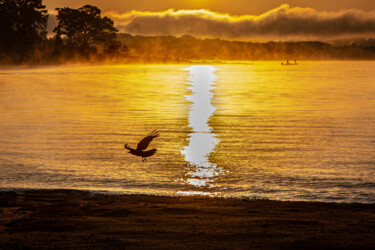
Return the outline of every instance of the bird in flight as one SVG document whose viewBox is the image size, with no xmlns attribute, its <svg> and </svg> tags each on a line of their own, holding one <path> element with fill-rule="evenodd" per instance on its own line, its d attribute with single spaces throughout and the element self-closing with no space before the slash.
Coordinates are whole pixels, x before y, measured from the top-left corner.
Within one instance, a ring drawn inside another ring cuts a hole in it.
<svg viewBox="0 0 375 250">
<path fill-rule="evenodd" d="M 153 139 L 159 136 L 159 132 L 155 130 L 149 134 L 144 137 L 138 144 L 136 149 L 132 148 L 127 144 L 124 145 L 124 148 L 129 150 L 128 154 L 129 153 L 137 156 L 141 156 L 142 158 L 142 162 L 144 162 L 146 161 L 146 157 L 149 157 L 155 154 L 157 150 L 157 149 L 146 150 L 149 145 Z"/>
</svg>

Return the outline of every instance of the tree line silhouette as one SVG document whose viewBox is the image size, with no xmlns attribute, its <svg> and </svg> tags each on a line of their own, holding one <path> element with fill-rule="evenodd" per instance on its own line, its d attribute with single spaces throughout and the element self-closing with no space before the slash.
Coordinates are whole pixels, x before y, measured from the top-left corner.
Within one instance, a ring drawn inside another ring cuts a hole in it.
<svg viewBox="0 0 375 250">
<path fill-rule="evenodd" d="M 65 7 L 56 9 L 58 13 L 56 17 L 58 24 L 54 29 L 55 35 L 49 38 L 47 36 L 47 24 L 49 15 L 41 0 L 0 0 L 0 62 L 5 63 L 17 64 L 28 63 L 41 63 L 58 62 L 78 60 L 97 60 L 103 57 L 118 55 L 127 48 L 115 39 L 117 30 L 114 26 L 114 22 L 110 18 L 101 16 L 101 10 L 95 6 L 89 5 L 85 5 L 80 8 L 76 9 Z M 98 53 L 98 47 L 102 49 Z"/>
<path fill-rule="evenodd" d="M 53 29 L 54 35 L 47 37 L 47 24 L 49 16 L 47 11 L 41 0 L 0 0 L 0 64 L 57 64 L 67 62 L 100 62 L 108 60 L 121 63 L 134 62 L 188 62 L 192 60 L 283 60 L 287 59 L 310 60 L 375 60 L 375 45 L 359 45 L 355 44 L 335 46 L 331 44 L 316 41 L 296 42 L 275 42 L 259 43 L 240 41 L 230 41 L 218 39 L 201 39 L 186 35 L 181 37 L 167 36 L 133 36 L 129 34 L 118 34 L 113 21 L 106 16 L 102 17 L 100 8 L 90 5 L 85 5 L 77 9 L 67 8 L 57 8 L 57 26 Z"/>
<path fill-rule="evenodd" d="M 141 62 L 188 62 L 192 60 L 207 60 L 215 62 L 226 61 L 280 60 L 284 61 L 288 59 L 307 60 L 375 60 L 375 45 L 372 45 L 368 39 L 369 44 L 359 44 L 348 42 L 342 45 L 335 45 L 318 41 L 311 41 L 277 42 L 273 41 L 260 43 L 256 42 L 238 41 L 231 41 L 219 39 L 205 39 L 197 38 L 187 35 L 181 37 L 167 36 L 133 36 L 129 34 L 118 34 L 118 40 L 126 44 L 129 49 L 127 55 L 129 60 Z"/>
</svg>

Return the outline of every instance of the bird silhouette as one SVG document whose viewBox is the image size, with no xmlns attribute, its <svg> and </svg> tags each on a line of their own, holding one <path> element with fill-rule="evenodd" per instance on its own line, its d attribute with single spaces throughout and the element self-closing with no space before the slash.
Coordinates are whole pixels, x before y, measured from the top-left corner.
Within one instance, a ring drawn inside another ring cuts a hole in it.
<svg viewBox="0 0 375 250">
<path fill-rule="evenodd" d="M 153 139 L 159 136 L 159 132 L 155 130 L 149 134 L 144 137 L 138 144 L 136 149 L 132 148 L 127 144 L 124 145 L 124 148 L 129 150 L 129 152 L 127 152 L 136 156 L 141 156 L 142 158 L 142 162 L 144 162 L 146 161 L 146 157 L 149 157 L 155 154 L 157 150 L 158 149 L 145 150 L 149 145 Z"/>
</svg>

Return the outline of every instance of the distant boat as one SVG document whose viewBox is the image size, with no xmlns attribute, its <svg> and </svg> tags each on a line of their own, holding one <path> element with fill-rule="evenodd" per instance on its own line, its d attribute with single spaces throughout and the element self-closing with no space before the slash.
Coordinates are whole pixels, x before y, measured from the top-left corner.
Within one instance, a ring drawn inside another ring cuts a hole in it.
<svg viewBox="0 0 375 250">
<path fill-rule="evenodd" d="M 298 63 L 297 63 L 295 59 L 294 62 L 295 63 L 290 63 L 288 59 L 286 63 L 283 63 L 282 61 L 281 65 L 298 65 Z"/>
</svg>

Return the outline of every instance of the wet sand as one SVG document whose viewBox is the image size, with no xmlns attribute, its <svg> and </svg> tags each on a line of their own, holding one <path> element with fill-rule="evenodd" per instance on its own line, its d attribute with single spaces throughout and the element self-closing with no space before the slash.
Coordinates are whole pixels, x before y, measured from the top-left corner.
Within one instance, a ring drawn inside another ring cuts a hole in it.
<svg viewBox="0 0 375 250">
<path fill-rule="evenodd" d="M 250 249 L 374 249 L 375 243 L 375 204 L 349 204 L 269 201 L 265 200 L 237 200 L 201 197 L 162 197 L 142 195 L 103 195 L 71 190 L 45 190 L 47 191 L 0 192 L 0 249 L 46 248 L 93 249 Z"/>
</svg>

